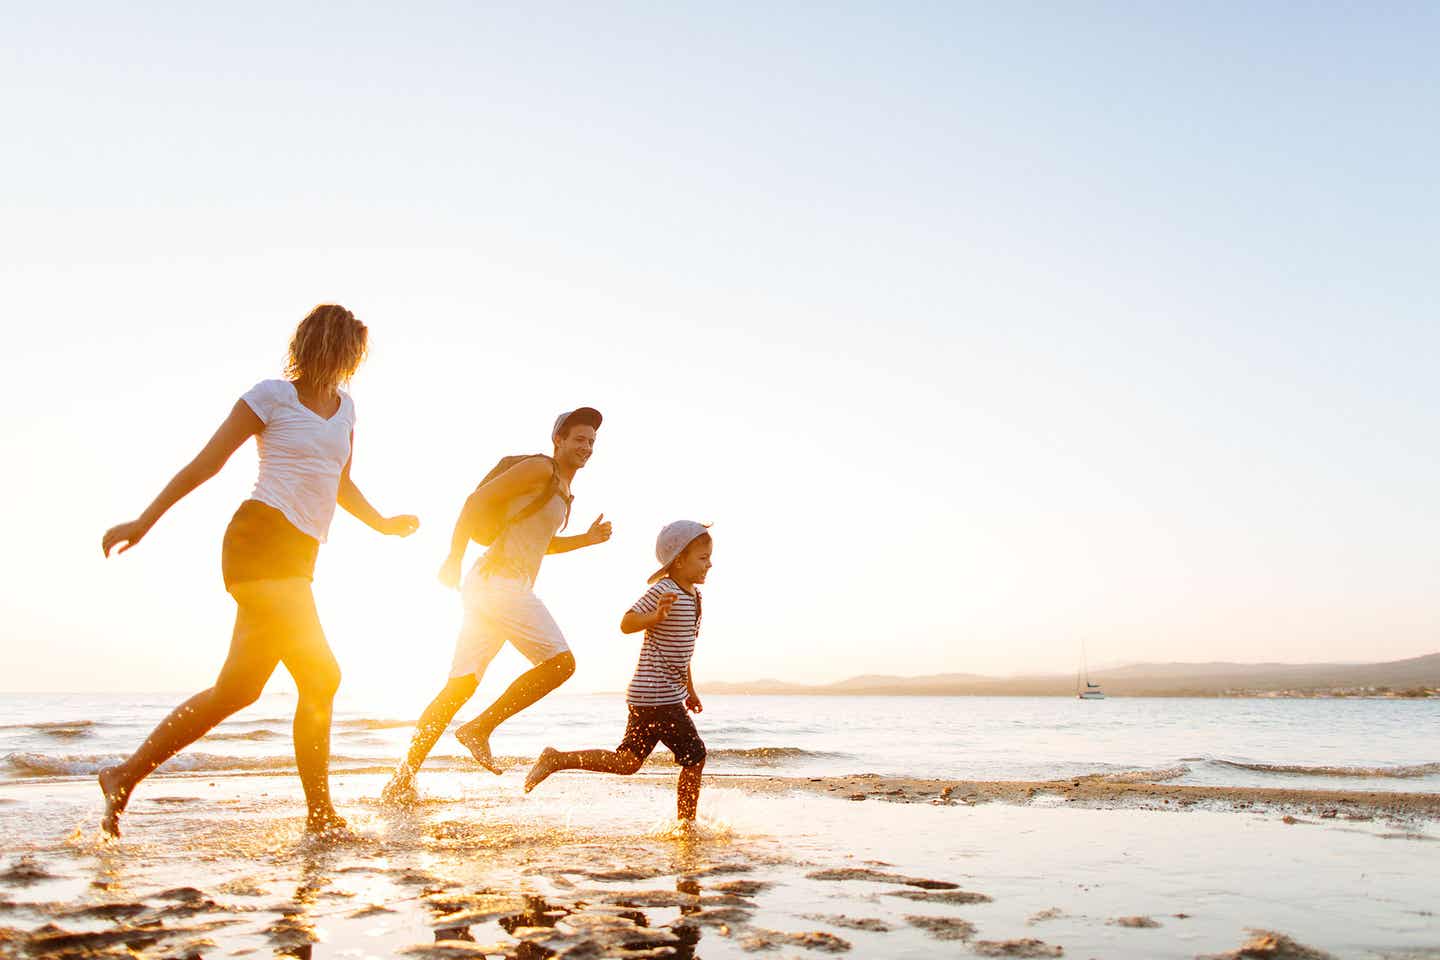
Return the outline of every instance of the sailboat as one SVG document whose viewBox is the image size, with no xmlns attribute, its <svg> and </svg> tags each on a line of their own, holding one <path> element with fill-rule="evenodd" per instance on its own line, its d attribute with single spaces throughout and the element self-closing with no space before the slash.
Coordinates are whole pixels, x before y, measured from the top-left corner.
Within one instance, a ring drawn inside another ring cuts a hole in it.
<svg viewBox="0 0 1440 960">
<path fill-rule="evenodd" d="M 1099 684 L 1090 681 L 1088 670 L 1088 659 L 1086 655 L 1084 642 L 1082 641 L 1082 669 L 1077 671 L 1077 679 L 1076 686 L 1078 698 L 1082 700 L 1104 700 L 1105 696 Z M 1083 687 L 1081 676 L 1083 670 Z"/>
</svg>

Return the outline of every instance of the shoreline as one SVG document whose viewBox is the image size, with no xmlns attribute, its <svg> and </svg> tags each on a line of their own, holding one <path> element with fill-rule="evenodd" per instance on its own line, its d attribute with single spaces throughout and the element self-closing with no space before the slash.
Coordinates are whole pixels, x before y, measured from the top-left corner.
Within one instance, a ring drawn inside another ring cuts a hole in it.
<svg viewBox="0 0 1440 960">
<path fill-rule="evenodd" d="M 1238 812 L 1272 811 L 1315 816 L 1320 819 L 1370 820 L 1379 817 L 1420 821 L 1440 820 L 1440 794 L 1403 792 L 1191 785 L 1118 781 L 1106 775 L 1091 775 L 1069 779 L 1041 781 L 985 781 L 885 776 L 870 774 L 822 777 L 771 777 L 746 774 L 716 777 L 722 785 L 740 787 L 764 794 L 801 791 L 858 801 L 870 799 L 901 803 L 927 803 L 939 806 L 969 806 L 993 802 L 1024 806 L 1039 798 L 1054 798 L 1086 808 L 1116 808 L 1182 811 L 1191 807 Z"/>
<path fill-rule="evenodd" d="M 818 776 L 776 775 L 748 772 L 706 772 L 703 787 L 741 789 L 761 796 L 803 792 L 853 801 L 876 800 L 895 803 L 967 806 L 989 803 L 1030 806 L 1035 800 L 1056 801 L 1091 809 L 1145 809 L 1179 811 L 1195 808 L 1228 812 L 1279 812 L 1322 819 L 1369 820 L 1379 817 L 1415 821 L 1440 821 L 1440 793 L 1178 784 L 1159 782 L 1164 771 L 1140 771 L 1123 774 L 1093 774 L 1053 780 L 982 780 L 884 775 L 869 773 Z M 294 776 L 294 769 L 187 771 L 152 774 L 151 783 L 244 780 Z M 95 777 L 88 773 L 0 780 L 0 788 L 94 783 Z M 673 787 L 674 765 L 651 761 L 637 774 L 624 778 L 633 783 Z M 387 765 L 333 771 L 335 778 L 386 775 L 392 771 Z M 509 770 L 525 771 L 533 758 L 507 757 Z M 452 774 L 469 772 L 466 764 L 433 771 Z M 1150 772 L 1156 779 L 1143 779 Z"/>
</svg>

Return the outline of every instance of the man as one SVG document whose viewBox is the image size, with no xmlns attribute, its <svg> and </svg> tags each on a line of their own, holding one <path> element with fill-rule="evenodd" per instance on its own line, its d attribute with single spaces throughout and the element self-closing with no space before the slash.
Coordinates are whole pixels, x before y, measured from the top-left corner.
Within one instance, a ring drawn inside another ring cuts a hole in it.
<svg viewBox="0 0 1440 960">
<path fill-rule="evenodd" d="M 574 476 L 590 459 L 602 417 L 596 409 L 583 407 L 560 414 L 552 429 L 553 457 L 538 455 L 524 458 L 485 480 L 467 500 L 455 525 L 450 552 L 439 573 L 442 583 L 456 588 L 468 542 L 492 519 L 500 527 L 492 543 L 466 577 L 463 587 L 464 619 L 456 644 L 450 679 L 420 717 L 409 751 L 381 796 L 386 803 L 407 804 L 415 800 L 414 775 L 456 713 L 473 696 L 488 665 L 507 641 L 533 664 L 481 715 L 458 729 L 455 734 L 480 764 L 498 775 L 503 772 L 492 758 L 488 739 L 499 724 L 552 692 L 573 674 L 576 663 L 558 626 L 532 588 L 544 556 L 605 542 L 612 532 L 602 513 L 583 535 L 557 536 L 567 522 Z"/>
</svg>

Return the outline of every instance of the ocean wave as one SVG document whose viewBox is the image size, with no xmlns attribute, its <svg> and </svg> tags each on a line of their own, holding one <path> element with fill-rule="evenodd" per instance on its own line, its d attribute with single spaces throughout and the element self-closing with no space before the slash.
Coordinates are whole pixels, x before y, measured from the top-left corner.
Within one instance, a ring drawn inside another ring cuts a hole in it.
<svg viewBox="0 0 1440 960">
<path fill-rule="evenodd" d="M 285 732 L 266 729 L 257 729 L 259 730 L 245 731 L 213 732 L 206 735 L 205 739 L 220 741 L 260 741 L 280 739 L 289 739 L 290 735 Z"/>
<path fill-rule="evenodd" d="M 842 753 L 808 750 L 800 747 L 783 746 L 779 747 L 731 748 L 722 748 L 710 751 L 710 756 L 738 759 L 773 759 L 838 758 L 846 755 Z"/>
<path fill-rule="evenodd" d="M 1332 777 L 1415 779 L 1440 774 L 1440 762 L 1387 767 L 1308 765 L 1249 762 L 1216 758 L 1207 758 L 1206 762 L 1219 766 L 1269 774 Z"/>
<path fill-rule="evenodd" d="M 779 766 L 797 761 L 835 759 L 844 758 L 846 754 L 840 753 L 814 751 L 792 746 L 775 747 L 733 748 L 707 748 L 707 756 L 710 761 L 722 761 L 737 762 L 763 766 Z M 662 755 L 659 751 L 651 757 L 651 762 L 658 762 L 664 765 L 673 763 L 668 754 Z"/>
<path fill-rule="evenodd" d="M 415 720 L 406 720 L 363 718 L 338 721 L 334 724 L 337 729 L 364 731 L 409 728 L 415 726 Z"/>
<path fill-rule="evenodd" d="M 42 735 L 60 739 L 75 739 L 90 735 L 97 724 L 92 720 L 38 722 L 37 723 L 0 725 L 0 729 L 7 730 L 27 730 L 34 731 Z"/>
<path fill-rule="evenodd" d="M 72 725 L 47 725 L 42 728 L 37 728 L 40 735 L 62 740 L 72 740 L 91 736 L 93 732 L 91 724 L 87 723 Z"/>
<path fill-rule="evenodd" d="M 100 769 L 124 759 L 119 755 L 49 755 L 27 752 L 11 752 L 4 757 L 4 770 L 15 777 L 24 778 L 95 775 Z M 296 765 L 292 754 L 255 757 L 248 757 L 186 752 L 173 757 L 159 768 L 159 773 L 220 772 L 259 772 L 292 770 Z M 373 758 L 331 757 L 332 767 L 369 766 L 394 762 Z"/>
<path fill-rule="evenodd" d="M 1190 767 L 1181 765 L 1173 767 L 1151 770 L 1141 770 L 1127 771 L 1104 775 L 1103 780 L 1112 783 L 1157 783 L 1175 779 L 1190 773 Z"/>
<path fill-rule="evenodd" d="M 76 720 L 74 721 L 55 721 L 6 724 L 0 724 L 0 730 L 17 729 L 43 729 L 55 727 L 68 727 L 91 726 L 95 725 L 97 721 L 89 720 Z"/>
</svg>

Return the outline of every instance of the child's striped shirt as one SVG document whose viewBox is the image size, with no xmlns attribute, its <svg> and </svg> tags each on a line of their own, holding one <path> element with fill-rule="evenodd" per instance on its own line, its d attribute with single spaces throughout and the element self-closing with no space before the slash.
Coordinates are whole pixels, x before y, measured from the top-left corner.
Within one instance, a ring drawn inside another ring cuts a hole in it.
<svg viewBox="0 0 1440 960">
<path fill-rule="evenodd" d="M 627 703 L 639 706 L 658 706 L 684 702 L 688 695 L 688 669 L 698 634 L 701 610 L 699 590 L 692 597 L 671 579 L 667 577 L 657 582 L 629 610 L 639 615 L 657 610 L 660 595 L 671 592 L 677 597 L 665 619 L 646 630 L 635 673 L 627 689 Z"/>
</svg>

